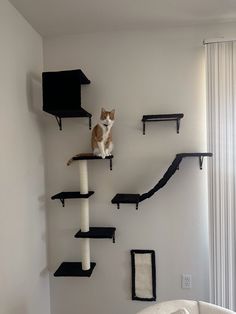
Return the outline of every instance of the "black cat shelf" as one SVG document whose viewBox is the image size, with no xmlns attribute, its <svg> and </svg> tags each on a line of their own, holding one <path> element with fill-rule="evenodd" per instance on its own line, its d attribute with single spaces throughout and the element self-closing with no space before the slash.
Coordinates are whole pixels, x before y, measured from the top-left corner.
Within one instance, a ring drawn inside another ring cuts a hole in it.
<svg viewBox="0 0 236 314">
<path fill-rule="evenodd" d="M 92 115 L 81 107 L 81 85 L 90 84 L 90 81 L 80 69 L 76 69 L 78 70 L 73 70 L 53 72 L 45 72 L 42 74 L 43 88 L 43 110 L 48 113 L 53 115 L 56 119 L 60 130 L 62 130 L 62 118 L 74 118 L 80 117 L 89 118 L 89 127 L 91 130 L 91 119 Z"/>
<path fill-rule="evenodd" d="M 111 202 L 114 204 L 116 204 L 118 209 L 120 208 L 120 204 L 134 204 L 136 205 L 136 209 L 138 209 L 138 204 L 146 199 L 151 197 L 154 194 L 160 189 L 166 185 L 166 184 L 179 168 L 179 166 L 183 158 L 192 157 L 197 157 L 199 160 L 199 165 L 200 169 L 202 169 L 203 161 L 204 157 L 212 157 L 212 153 L 179 153 L 181 154 L 177 154 L 171 165 L 169 167 L 162 178 L 159 181 L 152 189 L 145 193 L 141 194 L 118 194 L 113 198 Z"/>
<path fill-rule="evenodd" d="M 86 160 L 109 160 L 110 166 L 110 170 L 112 170 L 112 163 L 113 155 L 107 156 L 106 155 L 105 159 L 102 159 L 102 157 L 97 156 L 90 154 L 82 154 L 80 155 L 80 154 L 71 158 L 75 161 Z"/>
<path fill-rule="evenodd" d="M 146 133 L 146 122 L 155 122 L 172 121 L 176 121 L 176 130 L 177 134 L 179 133 L 180 125 L 180 121 L 184 116 L 184 114 L 182 113 L 177 113 L 173 114 L 167 114 L 149 115 L 143 115 L 142 120 L 141 120 L 143 123 L 143 135 L 147 134 Z"/>
</svg>

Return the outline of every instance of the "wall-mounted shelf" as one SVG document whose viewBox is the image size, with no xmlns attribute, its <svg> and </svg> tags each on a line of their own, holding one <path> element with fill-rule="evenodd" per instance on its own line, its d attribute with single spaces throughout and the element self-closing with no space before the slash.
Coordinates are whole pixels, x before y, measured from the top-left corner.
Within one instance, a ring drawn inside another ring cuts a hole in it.
<svg viewBox="0 0 236 314">
<path fill-rule="evenodd" d="M 120 194 L 116 194 L 116 196 L 112 199 L 112 203 L 115 204 L 117 204 L 117 209 L 120 209 L 120 204 L 136 204 L 136 209 L 138 209 L 139 200 L 140 198 L 140 194 L 124 194 L 118 193 Z"/>
<path fill-rule="evenodd" d="M 115 243 L 115 234 L 116 228 L 114 227 L 90 227 L 90 230 L 87 232 L 81 232 L 83 231 L 79 230 L 74 237 L 77 238 L 83 238 L 100 239 L 113 239 L 113 243 Z"/>
<path fill-rule="evenodd" d="M 84 160 L 105 160 L 101 158 L 103 157 L 96 156 L 92 154 L 80 154 L 78 155 L 77 155 L 71 158 L 75 161 Z M 107 156 L 104 158 L 110 161 L 110 170 L 112 170 L 112 160 L 114 157 L 112 154 L 111 156 Z"/>
<path fill-rule="evenodd" d="M 182 113 L 178 113 L 174 114 L 167 114 L 149 115 L 143 115 L 143 117 L 141 121 L 143 122 L 143 135 L 145 135 L 146 129 L 146 122 L 153 122 L 170 121 L 176 121 L 176 129 L 177 133 L 179 133 L 180 125 L 180 121 L 184 116 L 184 114 Z"/>
<path fill-rule="evenodd" d="M 202 169 L 203 159 L 206 157 L 212 157 L 212 153 L 180 153 L 179 155 L 178 153 L 172 163 L 167 170 L 164 175 L 159 181 L 152 189 L 147 192 L 140 195 L 141 194 L 116 194 L 114 198 L 110 201 L 114 204 L 116 204 L 118 209 L 120 208 L 120 204 L 136 204 L 136 209 L 138 209 L 138 204 L 148 198 L 149 198 L 165 185 L 179 168 L 179 166 L 183 158 L 196 157 L 199 159 L 199 165 L 200 169 Z"/>
<path fill-rule="evenodd" d="M 81 85 L 90 84 L 90 81 L 80 69 L 63 71 L 51 72 L 45 72 L 42 74 L 43 84 L 43 110 L 46 112 L 55 116 L 57 122 L 61 131 L 62 129 L 62 118 L 89 118 L 89 127 L 91 130 L 91 119 L 92 115 L 81 107 Z"/>
<path fill-rule="evenodd" d="M 55 116 L 57 122 L 60 130 L 62 130 L 62 118 L 88 118 L 89 120 L 89 129 L 91 129 L 92 121 L 92 114 L 91 114 L 82 108 L 78 109 L 80 110 L 66 110 L 62 111 L 58 110 L 48 110 L 47 112 Z"/>
<path fill-rule="evenodd" d="M 81 194 L 80 192 L 74 191 L 72 192 L 61 192 L 51 197 L 52 201 L 53 200 L 57 199 L 61 201 L 63 208 L 65 205 L 65 199 L 75 199 L 88 198 L 94 194 L 94 191 L 89 191 L 89 192 L 85 194 Z"/>
<path fill-rule="evenodd" d="M 96 265 L 97 264 L 92 262 L 89 270 L 83 270 L 82 267 L 82 263 L 80 262 L 63 262 L 54 274 L 55 277 L 90 277 Z"/>
</svg>

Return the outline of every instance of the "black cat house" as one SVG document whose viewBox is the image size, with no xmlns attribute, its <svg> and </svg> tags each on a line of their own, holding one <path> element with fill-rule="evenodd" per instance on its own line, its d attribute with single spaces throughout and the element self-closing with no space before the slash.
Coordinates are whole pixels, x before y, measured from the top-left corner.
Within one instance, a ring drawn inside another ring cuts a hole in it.
<svg viewBox="0 0 236 314">
<path fill-rule="evenodd" d="M 91 130 L 91 119 L 92 115 L 81 107 L 81 85 L 90 84 L 90 81 L 80 69 L 71 70 L 52 72 L 45 72 L 42 74 L 43 88 L 43 110 L 48 113 L 54 115 L 58 123 L 60 130 L 62 130 L 62 118 L 66 118 L 83 117 L 89 118 L 89 126 Z"/>
</svg>

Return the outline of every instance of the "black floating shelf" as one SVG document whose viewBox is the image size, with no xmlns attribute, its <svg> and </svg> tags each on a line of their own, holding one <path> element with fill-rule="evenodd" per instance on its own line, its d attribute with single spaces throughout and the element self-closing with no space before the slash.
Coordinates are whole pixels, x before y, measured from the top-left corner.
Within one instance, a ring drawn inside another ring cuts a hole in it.
<svg viewBox="0 0 236 314">
<path fill-rule="evenodd" d="M 112 203 L 117 205 L 118 210 L 120 208 L 120 204 L 136 204 L 136 209 L 138 209 L 138 205 L 140 196 L 140 194 L 116 194 L 116 196 L 112 199 Z"/>
<path fill-rule="evenodd" d="M 141 121 L 143 122 L 143 135 L 145 135 L 146 127 L 145 123 L 148 122 L 153 122 L 170 121 L 176 121 L 176 130 L 178 134 L 179 132 L 180 125 L 180 121 L 184 116 L 184 114 L 182 113 L 177 113 L 175 114 L 168 114 L 150 115 L 143 115 L 143 117 Z"/>
<path fill-rule="evenodd" d="M 102 157 L 97 156 L 90 154 L 83 154 L 73 157 L 73 160 L 102 160 Z M 110 156 L 106 156 L 105 159 L 113 159 L 114 156 L 112 155 Z"/>
<path fill-rule="evenodd" d="M 85 270 L 82 269 L 82 263 L 80 262 L 63 262 L 54 274 L 55 277 L 90 277 L 96 265 L 97 264 L 92 262 L 91 265 L 90 269 L 85 271 Z"/>
<path fill-rule="evenodd" d="M 73 157 L 72 159 L 76 161 L 77 160 L 105 160 L 101 158 L 103 157 L 96 156 L 92 154 L 80 154 L 78 155 Z M 107 156 L 104 158 L 110 160 L 110 170 L 112 170 L 112 160 L 114 157 L 112 154 L 111 156 Z"/>
<path fill-rule="evenodd" d="M 90 227 L 90 230 L 87 232 L 82 232 L 80 229 L 80 231 L 76 233 L 75 238 L 83 238 L 100 239 L 113 239 L 113 243 L 115 243 L 115 234 L 116 228 L 114 227 Z"/>
<path fill-rule="evenodd" d="M 90 192 L 86 194 L 82 194 L 79 192 L 73 191 L 75 192 L 61 192 L 51 197 L 52 200 L 59 199 L 61 201 L 63 208 L 65 205 L 65 199 L 75 199 L 88 198 L 95 193 L 93 192 L 95 191 L 88 191 Z"/>
<path fill-rule="evenodd" d="M 204 157 L 211 157 L 214 155 L 211 153 L 180 153 L 179 155 L 178 153 L 172 163 L 167 170 L 164 175 L 152 189 L 147 192 L 140 195 L 141 194 L 116 194 L 114 198 L 110 201 L 114 204 L 117 204 L 117 207 L 119 210 L 120 204 L 124 203 L 127 204 L 133 203 L 131 204 L 136 204 L 136 209 L 138 209 L 138 203 L 139 203 L 152 196 L 160 189 L 166 185 L 166 184 L 174 174 L 179 168 L 179 166 L 183 158 L 195 157 L 199 158 L 199 165 L 200 169 L 202 169 L 203 161 Z"/>
<path fill-rule="evenodd" d="M 45 72 L 42 74 L 43 86 L 43 110 L 48 113 L 53 115 L 56 119 L 60 130 L 62 130 L 62 118 L 89 118 L 89 127 L 91 130 L 91 119 L 92 115 L 81 107 L 81 85 L 90 84 L 90 81 L 80 69 L 72 70 L 50 72 Z"/>
</svg>

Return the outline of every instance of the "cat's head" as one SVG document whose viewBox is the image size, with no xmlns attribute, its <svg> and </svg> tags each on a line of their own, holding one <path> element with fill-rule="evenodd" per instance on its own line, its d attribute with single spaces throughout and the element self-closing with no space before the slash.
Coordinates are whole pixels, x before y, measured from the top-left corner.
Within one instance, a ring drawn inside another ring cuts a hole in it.
<svg viewBox="0 0 236 314">
<path fill-rule="evenodd" d="M 101 114 L 100 119 L 102 123 L 108 126 L 112 126 L 114 122 L 115 112 L 114 108 L 112 111 L 108 111 L 103 108 L 101 110 Z"/>
</svg>

